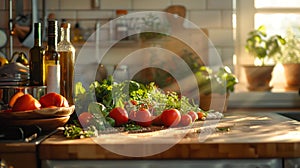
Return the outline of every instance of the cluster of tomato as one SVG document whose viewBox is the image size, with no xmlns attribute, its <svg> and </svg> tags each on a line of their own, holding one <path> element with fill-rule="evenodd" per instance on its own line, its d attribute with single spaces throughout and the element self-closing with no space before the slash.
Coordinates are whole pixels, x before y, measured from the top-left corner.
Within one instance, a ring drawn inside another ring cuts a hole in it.
<svg viewBox="0 0 300 168">
<path fill-rule="evenodd" d="M 44 95 L 38 100 L 35 98 L 30 94 L 24 94 L 24 93 L 20 91 L 13 95 L 9 102 L 9 107 L 10 105 L 11 109 L 6 111 L 10 112 L 9 111 L 13 112 L 24 111 L 36 110 L 42 108 L 64 107 L 69 107 L 69 104 L 65 97 L 57 93 L 52 92 Z"/>
<path fill-rule="evenodd" d="M 198 112 L 190 111 L 184 114 L 181 114 L 179 110 L 172 108 L 174 109 L 166 109 L 159 115 L 154 116 L 150 111 L 152 111 L 147 108 L 143 107 L 135 108 L 138 110 L 131 110 L 128 112 L 127 108 L 121 107 L 116 107 L 109 111 L 109 112 L 108 116 L 113 119 L 115 120 L 115 122 L 114 126 L 121 126 L 131 121 L 143 127 L 148 127 L 152 125 L 162 126 L 169 127 L 180 127 L 187 126 L 191 125 L 194 121 L 199 120 L 205 120 L 205 115 L 204 113 L 200 111 Z M 93 116 L 91 113 L 87 112 L 82 112 L 78 117 L 78 118 L 80 122 L 83 127 L 89 126 L 90 122 L 93 120 Z M 135 101 L 131 101 L 131 104 L 137 106 L 137 103 Z"/>
</svg>

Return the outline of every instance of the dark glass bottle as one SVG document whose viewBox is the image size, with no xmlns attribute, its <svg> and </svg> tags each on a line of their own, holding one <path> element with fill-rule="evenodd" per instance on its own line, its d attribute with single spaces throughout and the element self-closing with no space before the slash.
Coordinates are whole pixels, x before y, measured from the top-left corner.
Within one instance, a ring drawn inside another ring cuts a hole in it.
<svg viewBox="0 0 300 168">
<path fill-rule="evenodd" d="M 43 67 L 43 63 L 44 47 L 43 49 L 42 44 L 41 37 L 42 39 L 41 30 L 41 23 L 34 23 L 34 46 L 30 49 L 29 53 L 30 57 L 30 63 L 29 68 L 30 66 L 30 85 L 38 86 L 42 86 L 45 85 L 43 78 L 43 74 L 44 72 Z"/>
<path fill-rule="evenodd" d="M 47 85 L 48 67 L 49 66 L 59 66 L 59 54 L 57 51 L 57 41 L 58 35 L 57 24 L 57 20 L 48 20 L 48 44 L 43 58 L 44 62 L 44 80 L 46 85 Z"/>
</svg>

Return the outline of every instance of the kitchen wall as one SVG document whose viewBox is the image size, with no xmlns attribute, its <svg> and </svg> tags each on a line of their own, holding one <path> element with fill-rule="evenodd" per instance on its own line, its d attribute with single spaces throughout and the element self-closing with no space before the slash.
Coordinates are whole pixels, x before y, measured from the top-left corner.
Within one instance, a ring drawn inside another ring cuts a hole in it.
<svg viewBox="0 0 300 168">
<path fill-rule="evenodd" d="M 156 10 L 160 11 L 164 9 L 169 5 L 178 4 L 184 5 L 187 9 L 187 14 L 186 18 L 203 28 L 207 28 L 209 33 L 209 37 L 217 49 L 222 59 L 224 64 L 229 65 L 233 68 L 232 63 L 234 51 L 234 42 L 233 38 L 234 34 L 234 29 L 232 25 L 232 21 L 233 5 L 232 0 L 150 0 L 97 0 L 101 3 L 99 8 L 92 8 L 91 1 L 81 0 L 46 0 L 47 10 L 48 13 L 52 12 L 55 13 L 58 19 L 65 18 L 74 20 L 78 19 L 81 27 L 85 30 L 90 30 L 95 28 L 95 20 L 102 18 L 104 19 L 109 18 L 115 18 L 115 9 L 127 9 L 129 12 L 151 10 Z M 8 29 L 8 22 L 9 18 L 8 11 L 9 7 L 8 0 L 0 0 L 0 28 Z M 26 12 L 30 12 L 31 6 L 31 0 L 24 0 L 24 8 Z M 39 0 L 40 17 L 42 14 L 42 0 Z M 21 44 L 15 38 L 15 46 L 19 46 Z"/>
</svg>

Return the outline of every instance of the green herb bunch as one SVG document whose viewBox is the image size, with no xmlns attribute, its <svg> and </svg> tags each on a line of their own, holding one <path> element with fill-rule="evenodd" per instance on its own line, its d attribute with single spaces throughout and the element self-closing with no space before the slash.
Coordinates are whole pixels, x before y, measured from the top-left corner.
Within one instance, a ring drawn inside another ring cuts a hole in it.
<svg viewBox="0 0 300 168">
<path fill-rule="evenodd" d="M 297 37 L 294 33 L 291 28 L 287 30 L 287 34 L 285 38 L 286 42 L 286 46 L 285 44 L 282 49 L 282 54 L 280 55 L 278 55 L 277 60 L 278 61 L 285 64 L 288 63 L 300 63 L 300 41 L 299 37 Z"/>
</svg>

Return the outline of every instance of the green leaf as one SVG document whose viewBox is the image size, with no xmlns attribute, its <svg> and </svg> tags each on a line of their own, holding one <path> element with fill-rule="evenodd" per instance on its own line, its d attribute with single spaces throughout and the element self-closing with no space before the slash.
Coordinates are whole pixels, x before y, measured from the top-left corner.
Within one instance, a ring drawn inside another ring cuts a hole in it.
<svg viewBox="0 0 300 168">
<path fill-rule="evenodd" d="M 80 127 L 72 124 L 73 125 L 67 125 L 64 127 L 64 131 L 63 133 L 66 138 L 72 139 L 85 138 L 95 136 L 97 134 L 95 130 L 92 129 L 84 130 Z"/>
<path fill-rule="evenodd" d="M 110 117 L 106 117 L 106 120 L 108 124 L 112 127 L 116 126 L 115 125 L 115 120 L 114 119 Z"/>
<path fill-rule="evenodd" d="M 106 108 L 103 104 L 96 102 L 91 102 L 88 106 L 88 111 L 93 114 L 97 115 L 101 114 L 104 118 L 105 117 L 109 114 L 108 113 L 106 110 Z"/>
<path fill-rule="evenodd" d="M 77 82 L 75 85 L 75 95 L 84 94 L 86 91 L 81 82 Z"/>
</svg>

